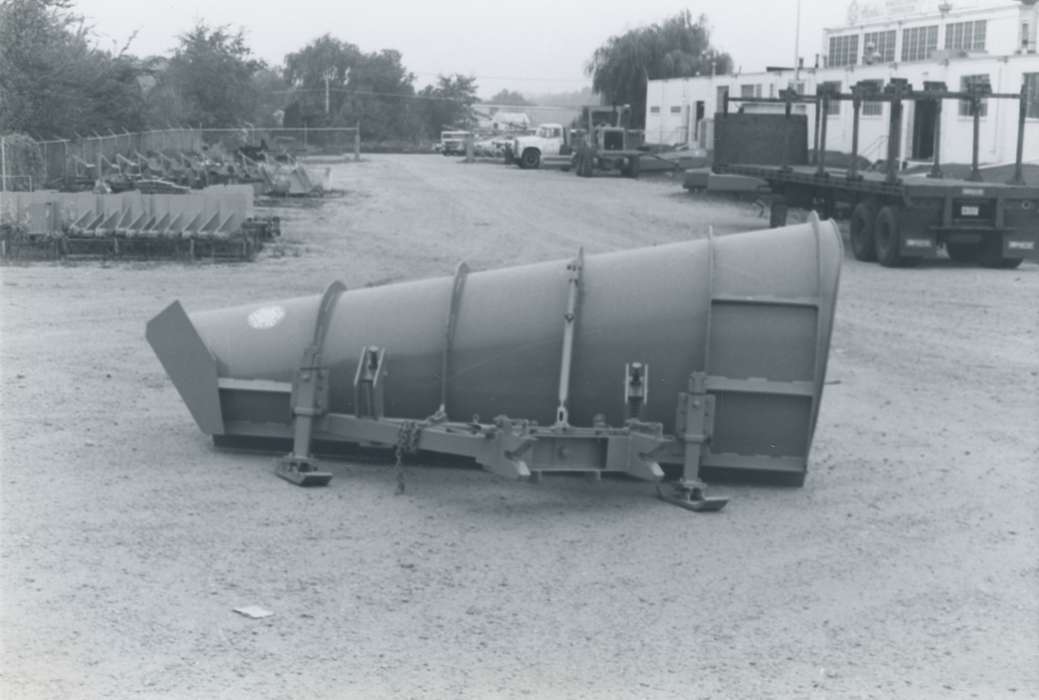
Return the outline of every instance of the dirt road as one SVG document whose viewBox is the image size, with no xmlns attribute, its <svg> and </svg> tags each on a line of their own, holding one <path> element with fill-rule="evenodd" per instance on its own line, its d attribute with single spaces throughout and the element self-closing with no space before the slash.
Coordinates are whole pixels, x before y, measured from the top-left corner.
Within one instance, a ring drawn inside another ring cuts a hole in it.
<svg viewBox="0 0 1039 700">
<path fill-rule="evenodd" d="M 285 209 L 284 240 L 252 265 L 42 264 L 1 268 L 0 337 L 2 476 L 0 483 L 0 695 L 11 698 L 166 697 L 872 698 L 1039 697 L 1039 265 L 996 272 L 940 262 L 912 270 L 893 270 L 846 260 L 828 377 L 807 483 L 803 489 L 725 486 L 733 502 L 717 516 L 698 516 L 653 500 L 648 484 L 552 477 L 539 484 L 513 483 L 459 465 L 409 469 L 407 495 L 395 496 L 390 456 L 375 452 L 335 466 L 336 477 L 327 489 L 299 490 L 272 476 L 272 457 L 216 451 L 197 428 L 142 337 L 145 322 L 174 298 L 191 310 L 320 291 L 334 277 L 351 286 L 450 273 L 460 258 L 476 269 L 569 256 L 582 244 L 589 253 L 645 245 L 764 226 L 754 206 L 696 200 L 670 182 L 580 178 L 423 156 L 384 156 L 334 168 L 346 195 L 318 207 Z M 255 603 L 275 613 L 264 620 L 245 619 L 231 609 Z"/>
</svg>

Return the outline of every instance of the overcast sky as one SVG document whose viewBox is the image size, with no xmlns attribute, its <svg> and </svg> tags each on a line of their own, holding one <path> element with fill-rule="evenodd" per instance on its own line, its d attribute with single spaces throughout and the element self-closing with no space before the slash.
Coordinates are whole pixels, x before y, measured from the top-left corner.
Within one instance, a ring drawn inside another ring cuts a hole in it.
<svg viewBox="0 0 1039 700">
<path fill-rule="evenodd" d="M 90 20 L 104 45 L 123 44 L 133 31 L 139 32 L 130 49 L 140 55 L 168 53 L 179 35 L 201 18 L 211 25 L 227 24 L 245 29 L 252 50 L 271 64 L 281 65 L 284 56 L 326 32 L 368 51 L 393 48 L 402 52 L 404 65 L 416 75 L 418 88 L 434 80 L 437 74 L 459 72 L 478 76 L 479 94 L 484 98 L 503 88 L 536 94 L 578 89 L 589 83 L 582 70 L 591 53 L 609 36 L 668 17 L 686 8 L 709 17 L 715 46 L 733 55 L 736 66 L 752 72 L 768 65 L 791 65 L 794 54 L 797 0 L 585 0 L 566 2 L 555 0 L 365 0 L 322 1 L 318 0 L 77 0 L 76 9 Z M 801 0 L 801 54 L 809 65 L 820 48 L 822 28 L 843 24 L 849 0 Z M 928 10 L 939 1 L 921 1 Z"/>
</svg>

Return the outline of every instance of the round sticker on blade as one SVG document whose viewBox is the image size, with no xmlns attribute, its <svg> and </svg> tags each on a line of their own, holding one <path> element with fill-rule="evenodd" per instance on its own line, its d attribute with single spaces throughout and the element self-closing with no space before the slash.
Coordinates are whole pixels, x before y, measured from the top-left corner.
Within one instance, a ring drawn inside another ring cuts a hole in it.
<svg viewBox="0 0 1039 700">
<path fill-rule="evenodd" d="M 276 305 L 272 306 L 261 307 L 248 315 L 248 324 L 255 329 L 263 330 L 272 328 L 282 321 L 286 314 L 284 307 Z"/>
</svg>

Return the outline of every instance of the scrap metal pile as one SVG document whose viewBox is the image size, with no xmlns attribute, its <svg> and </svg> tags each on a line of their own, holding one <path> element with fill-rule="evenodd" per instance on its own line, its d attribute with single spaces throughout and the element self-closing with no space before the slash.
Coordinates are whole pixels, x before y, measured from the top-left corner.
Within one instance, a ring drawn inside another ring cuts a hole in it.
<svg viewBox="0 0 1039 700">
<path fill-rule="evenodd" d="M 205 148 L 204 152 L 173 150 L 158 152 L 116 154 L 112 160 L 101 154 L 96 163 L 90 163 L 74 155 L 70 158 L 68 173 L 62 189 L 74 191 L 102 189 L 114 193 L 136 190 L 146 193 L 180 194 L 216 184 L 250 184 L 258 195 L 278 197 L 287 196 L 321 196 L 330 190 L 330 172 L 327 168 L 319 177 L 286 154 L 274 156 L 264 148 L 240 148 L 233 152 L 217 148 Z"/>
<path fill-rule="evenodd" d="M 276 217 L 257 218 L 253 213 L 254 193 L 250 185 L 220 185 L 184 194 L 145 194 L 139 191 L 128 191 L 117 194 L 65 193 L 50 191 L 0 193 L 0 253 L 6 258 L 38 259 L 63 258 L 72 256 L 199 259 L 203 258 L 251 260 L 266 241 L 280 234 L 280 220 Z"/>
</svg>

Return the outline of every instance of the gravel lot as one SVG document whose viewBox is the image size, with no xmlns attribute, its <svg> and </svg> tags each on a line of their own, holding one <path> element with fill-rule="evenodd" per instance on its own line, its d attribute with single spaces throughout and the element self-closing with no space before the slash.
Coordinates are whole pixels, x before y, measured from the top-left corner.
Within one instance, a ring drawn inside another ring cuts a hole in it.
<svg viewBox="0 0 1039 700">
<path fill-rule="evenodd" d="M 807 483 L 802 490 L 736 485 L 715 488 L 733 499 L 721 515 L 696 515 L 661 503 L 646 483 L 561 477 L 515 484 L 458 463 L 409 468 L 407 495 L 395 497 L 390 455 L 374 451 L 334 465 L 336 477 L 327 489 L 299 490 L 274 477 L 271 456 L 216 451 L 198 430 L 144 339 L 144 323 L 174 298 L 191 310 L 318 292 L 335 277 L 351 286 L 451 273 L 460 258 L 476 269 L 571 256 L 580 244 L 590 253 L 632 247 L 767 226 L 753 205 L 693 198 L 669 180 L 591 179 L 426 156 L 373 156 L 362 163 L 333 166 L 346 195 L 317 207 L 285 208 L 284 239 L 252 264 L 41 264 L 1 267 L 2 465 L 0 547 L 0 695 L 6 698 L 177 697 L 714 698 L 1027 698 L 1039 693 L 1039 264 L 1012 271 L 983 270 L 940 261 L 909 271 L 845 261 L 828 377 Z M 275 612 L 264 620 L 245 619 L 231 609 L 254 603 Z"/>
</svg>

